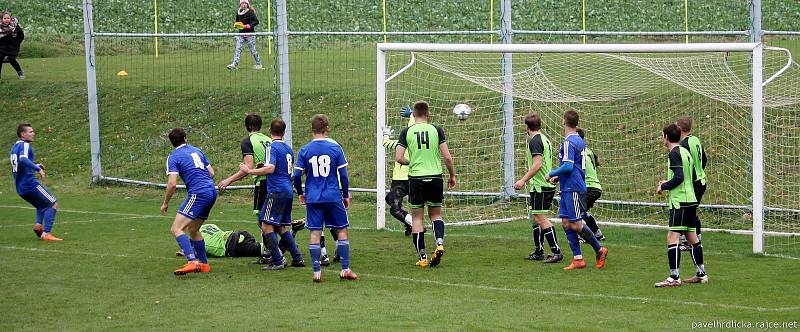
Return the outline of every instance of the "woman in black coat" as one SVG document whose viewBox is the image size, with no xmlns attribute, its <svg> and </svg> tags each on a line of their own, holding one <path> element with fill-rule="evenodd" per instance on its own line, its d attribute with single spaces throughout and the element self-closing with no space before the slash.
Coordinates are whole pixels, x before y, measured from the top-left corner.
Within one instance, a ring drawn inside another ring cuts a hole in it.
<svg viewBox="0 0 800 332">
<path fill-rule="evenodd" d="M 24 33 L 16 18 L 11 16 L 10 12 L 2 12 L 0 15 L 0 75 L 2 72 L 2 64 L 8 61 L 17 72 L 19 79 L 24 80 L 25 76 L 19 64 L 16 60 L 17 55 L 19 54 L 20 46 L 24 38 Z"/>
<path fill-rule="evenodd" d="M 237 42 L 235 47 L 233 61 L 227 68 L 232 70 L 237 69 L 244 44 L 247 43 L 250 51 L 254 58 L 255 64 L 253 68 L 256 69 L 263 69 L 258 51 L 256 49 L 256 36 L 249 34 L 255 32 L 255 26 L 260 24 L 254 10 L 251 6 L 249 0 L 240 0 L 239 7 L 235 17 L 235 26 L 239 28 L 240 36 L 237 36 Z"/>
</svg>

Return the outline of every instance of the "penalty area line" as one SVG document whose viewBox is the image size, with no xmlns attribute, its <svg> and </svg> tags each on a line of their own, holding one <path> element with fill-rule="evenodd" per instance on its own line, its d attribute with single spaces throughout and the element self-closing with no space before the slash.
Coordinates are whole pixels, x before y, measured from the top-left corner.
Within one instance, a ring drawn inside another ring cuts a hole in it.
<svg viewBox="0 0 800 332">
<path fill-rule="evenodd" d="M 438 281 L 386 275 L 362 273 L 362 276 L 394 280 L 460 288 L 467 288 L 488 291 L 495 291 L 511 293 L 525 293 L 552 296 L 571 297 L 577 297 L 620 300 L 644 303 L 665 303 L 681 305 L 688 305 L 706 307 L 718 307 L 728 309 L 733 309 L 750 311 L 771 312 L 778 312 L 795 311 L 800 310 L 800 307 L 780 307 L 776 308 L 756 307 L 740 305 L 720 303 L 708 303 L 693 301 L 681 301 L 631 296 L 625 296 L 605 294 L 591 294 L 551 291 L 522 288 L 510 288 L 470 284 L 453 283 Z"/>
</svg>

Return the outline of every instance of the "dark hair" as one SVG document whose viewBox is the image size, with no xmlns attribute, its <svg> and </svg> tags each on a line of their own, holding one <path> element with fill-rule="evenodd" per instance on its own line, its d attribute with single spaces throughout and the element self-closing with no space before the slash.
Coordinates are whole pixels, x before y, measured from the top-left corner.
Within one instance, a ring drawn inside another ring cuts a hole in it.
<svg viewBox="0 0 800 332">
<path fill-rule="evenodd" d="M 579 116 L 577 112 L 573 110 L 568 110 L 563 114 L 564 121 L 567 127 L 573 128 L 577 128 L 579 124 Z"/>
<path fill-rule="evenodd" d="M 681 133 L 679 127 L 675 124 L 673 123 L 668 125 L 664 128 L 662 132 L 666 137 L 668 141 L 669 142 L 674 143 L 678 143 L 680 140 L 680 135 Z"/>
<path fill-rule="evenodd" d="M 692 128 L 693 122 L 691 118 L 687 116 L 684 116 L 679 118 L 676 120 L 676 124 L 682 132 L 691 132 Z"/>
<path fill-rule="evenodd" d="M 32 125 L 29 123 L 20 123 L 17 128 L 17 134 L 18 138 L 20 138 L 22 133 L 27 129 L 25 128 L 32 128 Z"/>
<path fill-rule="evenodd" d="M 282 119 L 275 119 L 271 122 L 270 129 L 270 133 L 273 135 L 279 136 L 283 136 L 285 134 L 286 124 Z"/>
<path fill-rule="evenodd" d="M 317 114 L 312 117 L 311 122 L 312 132 L 316 134 L 321 134 L 325 133 L 325 131 L 329 126 L 329 122 L 328 117 L 324 114 Z"/>
<path fill-rule="evenodd" d="M 181 145 L 186 143 L 186 131 L 182 128 L 175 128 L 170 131 L 169 135 L 169 139 L 173 147 L 177 147 Z"/>
<path fill-rule="evenodd" d="M 248 113 L 245 119 L 245 125 L 246 129 L 248 132 L 252 132 L 261 130 L 262 124 L 262 119 L 258 114 L 254 113 Z"/>
<path fill-rule="evenodd" d="M 414 103 L 413 108 L 413 112 L 415 117 L 427 117 L 429 114 L 429 106 L 427 102 L 423 101 L 418 101 Z"/>
<path fill-rule="evenodd" d="M 581 138 L 581 139 L 585 139 L 585 130 L 582 128 L 577 128 L 576 131 Z"/>
<path fill-rule="evenodd" d="M 524 120 L 525 123 L 528 129 L 532 131 L 536 131 L 541 129 L 541 119 L 539 115 L 535 113 L 534 113 L 527 115 Z"/>
<path fill-rule="evenodd" d="M 12 14 L 8 11 L 3 11 L 1 12 L 0 13 L 0 19 L 3 19 L 1 18 L 7 15 L 12 18 L 13 18 Z"/>
</svg>

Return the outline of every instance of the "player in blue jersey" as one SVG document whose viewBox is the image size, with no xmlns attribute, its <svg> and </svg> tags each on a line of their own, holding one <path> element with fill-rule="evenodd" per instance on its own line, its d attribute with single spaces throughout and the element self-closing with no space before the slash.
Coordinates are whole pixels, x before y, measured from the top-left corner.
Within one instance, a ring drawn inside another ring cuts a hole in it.
<svg viewBox="0 0 800 332">
<path fill-rule="evenodd" d="M 586 266 L 582 254 L 578 237 L 583 237 L 595 250 L 597 259 L 595 267 L 600 269 L 604 267 L 608 249 L 601 246 L 594 234 L 583 221 L 586 210 L 585 196 L 586 192 L 585 175 L 585 144 L 577 132 L 580 117 L 576 111 L 570 110 L 563 113 L 563 125 L 565 132 L 565 137 L 559 152 L 560 167 L 551 171 L 548 175 L 548 179 L 551 183 L 560 182 L 561 197 L 559 211 L 559 215 L 573 254 L 573 259 L 570 265 L 566 266 L 563 270 L 581 269 Z"/>
<path fill-rule="evenodd" d="M 349 225 L 346 210 L 350 205 L 351 199 L 348 191 L 349 181 L 346 168 L 347 162 L 342 147 L 338 144 L 329 140 L 326 135 L 330 132 L 328 117 L 323 114 L 317 114 L 310 119 L 313 139 L 299 150 L 294 171 L 294 186 L 299 196 L 300 203 L 306 205 L 307 217 L 307 227 L 311 232 L 309 244 L 309 250 L 312 261 L 313 274 L 312 281 L 317 282 L 322 282 L 320 259 L 321 255 L 320 238 L 324 226 L 337 231 L 337 252 L 341 259 L 340 279 L 355 280 L 359 277 L 350 268 L 350 249 L 347 229 Z M 302 186 L 302 174 L 306 175 L 305 185 L 306 189 L 305 194 Z"/>
<path fill-rule="evenodd" d="M 12 170 L 12 176 L 15 182 L 17 194 L 36 208 L 36 221 L 33 231 L 41 239 L 47 241 L 61 241 L 63 240 L 51 234 L 57 210 L 59 206 L 56 199 L 36 178 L 37 173 L 44 181 L 46 177 L 43 164 L 35 164 L 34 152 L 31 145 L 35 137 L 35 132 L 30 123 L 20 123 L 17 128 L 18 139 L 12 147 L 10 155 L 10 162 Z"/>
<path fill-rule="evenodd" d="M 188 193 L 186 199 L 177 212 L 171 230 L 181 250 L 185 253 L 188 263 L 174 271 L 175 275 L 200 272 L 212 272 L 207 259 L 204 240 L 199 230 L 201 226 L 208 217 L 217 197 L 217 189 L 212 179 L 214 175 L 214 170 L 201 150 L 187 143 L 185 130 L 181 128 L 175 128 L 169 134 L 169 140 L 175 148 L 168 157 L 166 164 L 168 177 L 165 196 L 160 209 L 162 215 L 167 213 L 170 201 L 177 188 L 177 179 L 179 175 L 186 187 Z M 184 232 L 189 232 L 188 237 Z"/>
<path fill-rule="evenodd" d="M 292 256 L 292 267 L 305 267 L 303 257 L 299 250 L 292 233 L 286 229 L 292 226 L 291 214 L 293 197 L 291 176 L 293 169 L 294 154 L 291 147 L 283 141 L 286 125 L 282 119 L 276 119 L 271 122 L 270 131 L 272 142 L 267 148 L 264 167 L 252 169 L 244 163 L 240 164 L 240 171 L 257 176 L 266 176 L 267 188 L 266 200 L 260 208 L 258 219 L 265 245 L 269 251 L 272 259 L 270 264 L 262 268 L 262 270 L 278 270 L 286 268 L 286 262 L 279 247 L 276 231 L 281 237 L 281 242 L 285 243 Z"/>
</svg>

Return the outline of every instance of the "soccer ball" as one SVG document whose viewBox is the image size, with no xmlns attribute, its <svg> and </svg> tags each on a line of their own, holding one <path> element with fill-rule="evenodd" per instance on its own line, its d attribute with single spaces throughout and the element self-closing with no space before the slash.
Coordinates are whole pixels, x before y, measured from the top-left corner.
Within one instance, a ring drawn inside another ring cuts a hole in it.
<svg viewBox="0 0 800 332">
<path fill-rule="evenodd" d="M 453 108 L 453 112 L 458 119 L 461 120 L 466 120 L 471 112 L 472 111 L 470 106 L 462 103 L 463 104 L 458 104 Z"/>
</svg>

